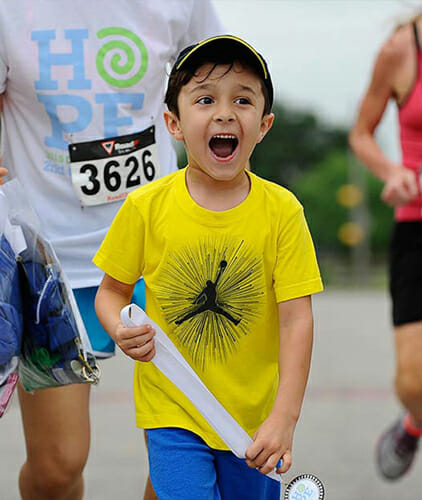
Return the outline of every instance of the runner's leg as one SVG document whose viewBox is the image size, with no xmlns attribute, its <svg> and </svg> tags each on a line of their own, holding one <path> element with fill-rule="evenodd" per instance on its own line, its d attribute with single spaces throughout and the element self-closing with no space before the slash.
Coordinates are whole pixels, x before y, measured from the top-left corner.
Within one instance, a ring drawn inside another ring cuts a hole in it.
<svg viewBox="0 0 422 500">
<path fill-rule="evenodd" d="M 395 335 L 396 359 L 396 375 L 395 382 L 397 395 L 405 407 L 412 415 L 416 422 L 422 423 L 422 311 L 421 307 L 422 295 L 422 270 L 420 263 L 422 252 L 422 221 L 396 223 L 393 230 L 390 249 L 390 289 L 393 305 L 392 311 Z"/>
<path fill-rule="evenodd" d="M 73 384 L 66 386 L 40 390 L 33 393 L 26 393 L 20 386 L 18 390 L 25 438 L 27 458 L 20 471 L 19 484 L 22 500 L 82 500 L 84 487 L 82 474 L 88 457 L 90 438 L 89 405 L 90 386 L 82 384 Z"/>
<path fill-rule="evenodd" d="M 402 325 L 395 328 L 396 356 L 396 378 L 395 382 L 397 394 L 402 403 L 412 416 L 415 422 L 422 425 L 422 322 L 416 322 Z"/>
<path fill-rule="evenodd" d="M 420 265 L 420 260 L 422 253 L 422 222 L 397 222 L 393 230 L 390 249 L 390 291 L 392 299 L 392 309 L 393 323 L 395 327 L 396 367 L 395 387 L 397 395 L 408 413 L 395 420 L 381 436 L 376 446 L 376 460 L 379 471 L 384 478 L 391 480 L 395 480 L 407 473 L 411 466 L 418 448 L 421 432 L 422 414 L 422 311 L 420 306 L 422 298 L 422 269 Z"/>
</svg>

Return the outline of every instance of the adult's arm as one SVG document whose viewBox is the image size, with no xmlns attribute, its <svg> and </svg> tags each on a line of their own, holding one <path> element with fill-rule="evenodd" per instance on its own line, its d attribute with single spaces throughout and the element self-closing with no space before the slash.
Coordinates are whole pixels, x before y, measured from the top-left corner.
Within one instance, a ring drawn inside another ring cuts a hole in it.
<svg viewBox="0 0 422 500">
<path fill-rule="evenodd" d="M 416 179 L 414 173 L 402 166 L 391 161 L 380 149 L 375 138 L 375 131 L 383 116 L 389 101 L 395 94 L 394 84 L 397 73 L 401 68 L 401 64 L 403 57 L 403 47 L 393 38 L 386 42 L 380 52 L 375 63 L 370 83 L 360 106 L 356 122 L 351 130 L 349 137 L 350 146 L 359 160 L 368 167 L 373 174 L 386 184 L 381 197 L 385 202 L 391 205 L 399 205 L 407 203 L 416 196 L 418 192 Z"/>
</svg>

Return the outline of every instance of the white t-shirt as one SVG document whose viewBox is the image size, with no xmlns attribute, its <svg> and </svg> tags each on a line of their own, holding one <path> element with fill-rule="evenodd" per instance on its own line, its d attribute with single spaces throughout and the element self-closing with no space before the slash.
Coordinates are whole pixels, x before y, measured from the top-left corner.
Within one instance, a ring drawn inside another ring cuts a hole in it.
<svg viewBox="0 0 422 500">
<path fill-rule="evenodd" d="M 126 180 L 135 179 L 142 184 L 176 170 L 176 157 L 162 117 L 164 109 L 163 101 L 169 66 L 185 46 L 223 31 L 212 4 L 206 0 L 0 0 L 0 93 L 3 93 L 2 136 L 3 164 L 23 185 L 30 202 L 41 220 L 47 236 L 51 241 L 74 288 L 98 285 L 103 274 L 91 261 L 120 205 L 125 195 Z M 69 166 L 69 144 L 80 152 L 73 167 Z M 142 132 L 148 136 L 147 146 L 133 133 Z M 90 161 L 90 156 L 97 148 L 102 159 Z M 81 178 L 74 175 L 81 165 L 86 165 Z M 138 149 L 136 158 L 131 157 L 134 143 Z M 123 170 L 129 174 L 127 179 L 122 176 Z M 93 142 L 86 152 L 86 142 Z"/>
</svg>

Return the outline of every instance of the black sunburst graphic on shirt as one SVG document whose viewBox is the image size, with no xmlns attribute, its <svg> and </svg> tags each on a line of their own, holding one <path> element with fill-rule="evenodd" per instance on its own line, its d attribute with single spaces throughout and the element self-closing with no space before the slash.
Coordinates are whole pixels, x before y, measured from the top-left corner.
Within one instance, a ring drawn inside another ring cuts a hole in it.
<svg viewBox="0 0 422 500">
<path fill-rule="evenodd" d="M 187 349 L 195 364 L 203 368 L 208 361 L 225 361 L 230 353 L 236 350 L 239 339 L 248 334 L 252 325 L 256 321 L 264 299 L 264 281 L 262 267 L 262 259 L 247 250 L 243 240 L 235 244 L 227 239 L 222 241 L 209 238 L 199 244 L 196 248 L 188 247 L 170 256 L 155 292 L 167 322 L 175 327 L 172 332 Z"/>
</svg>

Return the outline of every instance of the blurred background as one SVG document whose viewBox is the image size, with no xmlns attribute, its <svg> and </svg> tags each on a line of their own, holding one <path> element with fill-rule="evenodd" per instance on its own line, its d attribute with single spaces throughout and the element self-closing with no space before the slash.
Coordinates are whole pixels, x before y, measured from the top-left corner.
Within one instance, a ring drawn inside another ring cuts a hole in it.
<svg viewBox="0 0 422 500">
<path fill-rule="evenodd" d="M 421 499 L 422 459 L 418 458 L 412 472 L 399 483 L 387 483 L 379 478 L 374 466 L 373 450 L 379 434 L 401 412 L 393 392 L 394 352 L 386 274 L 386 255 L 393 213 L 380 200 L 381 185 L 350 154 L 347 142 L 348 131 L 354 120 L 361 97 L 367 86 L 375 57 L 382 43 L 400 20 L 411 16 L 415 9 L 422 9 L 422 1 L 386 0 L 213 0 L 229 33 L 243 37 L 263 54 L 269 65 L 276 91 L 275 122 L 273 129 L 255 152 L 251 164 L 256 173 L 290 188 L 303 204 L 317 250 L 326 290 L 313 298 L 315 322 L 315 343 L 310 380 L 295 438 L 293 467 L 285 476 L 286 483 L 298 474 L 314 473 L 324 482 L 327 500 L 402 500 Z M 86 473 L 86 500 L 140 499 L 148 470 L 141 431 L 135 428 L 132 398 L 132 362 L 119 353 L 115 358 L 102 364 L 102 381 L 92 392 L 92 446 Z M 7 413 L 0 421 L 0 500 L 18 500 L 17 474 L 24 457 L 24 444 L 16 395 Z M 400 159 L 394 102 L 390 104 L 376 135 L 382 148 L 394 161 Z"/>
<path fill-rule="evenodd" d="M 422 6 L 422 2 L 399 0 L 241 0 L 215 0 L 215 4 L 227 29 L 251 42 L 265 57 L 269 65 L 276 91 L 275 125 L 262 144 L 258 146 L 251 162 L 253 170 L 262 176 L 292 189 L 302 203 L 316 244 L 326 285 L 345 287 L 366 285 L 382 287 L 385 283 L 385 257 L 392 219 L 392 210 L 379 201 L 381 184 L 365 171 L 349 152 L 347 141 L 348 131 L 356 116 L 357 107 L 369 81 L 374 60 L 382 43 L 400 20 L 409 16 Z M 394 160 L 399 161 L 395 105 L 391 102 L 377 134 L 382 149 Z"/>
</svg>

